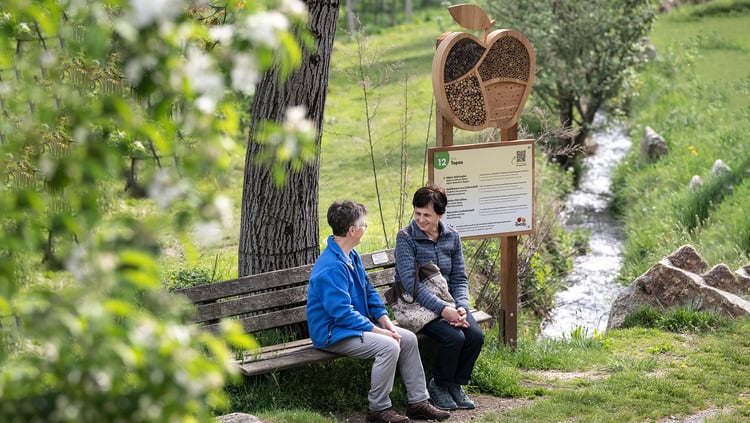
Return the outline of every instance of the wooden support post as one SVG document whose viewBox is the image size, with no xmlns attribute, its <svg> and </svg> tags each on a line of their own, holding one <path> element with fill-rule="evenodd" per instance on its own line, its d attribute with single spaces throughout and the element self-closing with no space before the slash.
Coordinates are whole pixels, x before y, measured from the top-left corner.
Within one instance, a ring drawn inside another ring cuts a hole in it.
<svg viewBox="0 0 750 423">
<path fill-rule="evenodd" d="M 505 236 L 501 238 L 501 304 L 503 316 L 501 329 L 504 343 L 512 349 L 516 349 L 517 340 L 518 291 L 517 270 L 518 263 L 517 242 L 517 236 Z"/>
<path fill-rule="evenodd" d="M 436 131 L 437 138 L 436 139 L 436 146 L 438 147 L 453 146 L 453 127 L 451 123 L 446 119 L 443 116 L 439 110 L 436 110 L 436 120 L 437 124 Z"/>
<path fill-rule="evenodd" d="M 512 349 L 516 349 L 517 341 L 518 294 L 518 251 L 517 236 L 502 236 L 501 241 L 501 306 L 503 314 L 502 325 L 501 329 L 504 343 Z M 501 141 L 512 141 L 517 139 L 517 123 L 511 127 L 501 130 Z"/>
</svg>

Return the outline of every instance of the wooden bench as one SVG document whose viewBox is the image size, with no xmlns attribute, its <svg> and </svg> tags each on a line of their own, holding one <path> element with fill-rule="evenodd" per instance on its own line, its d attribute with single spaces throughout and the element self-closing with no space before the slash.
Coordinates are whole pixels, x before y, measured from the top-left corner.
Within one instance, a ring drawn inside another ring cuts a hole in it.
<svg viewBox="0 0 750 423">
<path fill-rule="evenodd" d="M 282 337 L 290 338 L 296 334 L 299 338 L 263 347 L 256 351 L 246 351 L 236 362 L 244 376 L 252 376 L 338 358 L 339 355 L 315 349 L 307 334 L 305 305 L 307 298 L 307 287 L 312 265 L 296 267 L 243 277 L 236 279 L 197 286 L 174 291 L 185 296 L 196 305 L 197 313 L 194 321 L 210 332 L 218 333 L 219 321 L 226 318 L 239 319 L 245 331 L 257 336 L 266 331 L 279 329 Z M 382 294 L 394 280 L 395 266 L 394 249 L 389 249 L 372 253 L 360 254 L 370 281 Z M 492 321 L 492 317 L 485 312 L 473 310 L 473 315 L 481 325 Z"/>
</svg>

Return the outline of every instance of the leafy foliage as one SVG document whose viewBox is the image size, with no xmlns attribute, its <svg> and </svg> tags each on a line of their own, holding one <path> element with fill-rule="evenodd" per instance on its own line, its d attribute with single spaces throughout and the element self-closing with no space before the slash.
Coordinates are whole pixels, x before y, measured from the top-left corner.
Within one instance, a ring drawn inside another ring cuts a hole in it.
<svg viewBox="0 0 750 423">
<path fill-rule="evenodd" d="M 502 1 L 487 2 L 486 9 L 490 15 L 500 18 L 503 26 L 517 30 L 525 35 L 533 45 L 537 60 L 537 73 L 532 94 L 533 100 L 552 113 L 560 117 L 562 125 L 581 128 L 581 132 L 576 137 L 576 143 L 581 146 L 592 127 L 595 113 L 604 106 L 617 106 L 623 104 L 622 95 L 632 91 L 635 81 L 634 69 L 645 59 L 645 38 L 651 30 L 655 15 L 655 5 L 649 0 L 599 0 L 584 2 L 573 0 L 547 0 L 532 2 Z"/>
<path fill-rule="evenodd" d="M 286 73 L 300 62 L 300 49 L 289 31 L 305 22 L 305 4 L 293 1 L 280 4 L 270 1 L 196 7 L 189 1 L 40 1 L 8 0 L 0 14 L 0 150 L 4 177 L 0 190 L 0 328 L 0 420 L 64 422 L 138 421 L 210 421 L 214 410 L 227 407 L 223 384 L 236 374 L 228 347 L 251 349 L 255 344 L 237 325 L 226 321 L 220 338 L 201 331 L 190 323 L 187 303 L 161 289 L 159 231 L 181 233 L 194 226 L 197 239 L 182 238 L 189 252 L 194 242 L 210 242 L 225 219 L 229 205 L 226 198 L 194 189 L 207 176 L 220 184 L 230 162 L 227 157 L 237 153 L 240 123 L 235 101 L 251 95 L 260 73 L 275 63 Z M 116 212 L 121 203 L 110 202 L 116 187 L 136 183 L 158 208 L 155 213 L 136 217 Z M 290 145 L 308 132 L 304 124 L 295 122 L 275 129 Z M 138 159 L 149 163 L 136 179 L 133 174 Z M 127 184 L 115 184 L 128 174 Z M 40 272 L 42 260 L 49 272 Z"/>
</svg>

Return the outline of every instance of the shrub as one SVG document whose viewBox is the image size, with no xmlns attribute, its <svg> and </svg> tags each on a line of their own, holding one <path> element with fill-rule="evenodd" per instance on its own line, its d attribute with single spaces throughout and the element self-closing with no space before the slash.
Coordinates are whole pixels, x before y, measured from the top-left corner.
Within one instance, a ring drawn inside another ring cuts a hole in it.
<svg viewBox="0 0 750 423">
<path fill-rule="evenodd" d="M 206 269 L 200 268 L 185 269 L 183 268 L 173 272 L 168 276 L 167 289 L 171 291 L 206 284 L 212 282 L 212 275 L 210 271 Z"/>
</svg>

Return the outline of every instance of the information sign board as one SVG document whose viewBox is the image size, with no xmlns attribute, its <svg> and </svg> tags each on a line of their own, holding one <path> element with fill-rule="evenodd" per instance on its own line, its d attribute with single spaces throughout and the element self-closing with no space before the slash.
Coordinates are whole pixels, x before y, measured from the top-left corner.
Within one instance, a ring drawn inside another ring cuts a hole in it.
<svg viewBox="0 0 750 423">
<path fill-rule="evenodd" d="M 448 203 L 443 220 L 457 229 L 463 240 L 467 239 L 530 234 L 533 230 L 534 220 L 534 140 L 522 140 L 518 141 L 499 142 L 428 148 L 430 181 L 444 188 L 448 197 Z"/>
</svg>

